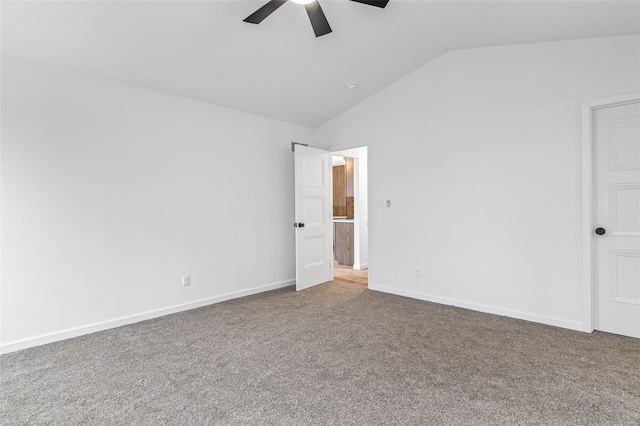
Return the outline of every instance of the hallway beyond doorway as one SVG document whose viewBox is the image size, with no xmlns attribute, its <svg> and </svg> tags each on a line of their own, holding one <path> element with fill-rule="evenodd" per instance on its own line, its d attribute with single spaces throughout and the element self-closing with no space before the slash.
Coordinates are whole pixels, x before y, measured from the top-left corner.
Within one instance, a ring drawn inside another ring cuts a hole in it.
<svg viewBox="0 0 640 426">
<path fill-rule="evenodd" d="M 368 269 L 357 270 L 347 266 L 343 266 L 339 265 L 335 260 L 334 262 L 334 281 L 338 280 L 349 281 L 366 287 L 368 284 Z"/>
</svg>

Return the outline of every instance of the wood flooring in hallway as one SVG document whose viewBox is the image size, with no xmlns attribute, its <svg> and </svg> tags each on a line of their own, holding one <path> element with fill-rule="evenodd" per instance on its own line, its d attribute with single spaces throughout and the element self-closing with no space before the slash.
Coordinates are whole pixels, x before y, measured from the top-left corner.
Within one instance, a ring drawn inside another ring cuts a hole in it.
<svg viewBox="0 0 640 426">
<path fill-rule="evenodd" d="M 366 287 L 368 284 L 368 269 L 358 270 L 345 266 L 341 266 L 334 262 L 334 281 L 339 280 L 349 281 Z"/>
</svg>

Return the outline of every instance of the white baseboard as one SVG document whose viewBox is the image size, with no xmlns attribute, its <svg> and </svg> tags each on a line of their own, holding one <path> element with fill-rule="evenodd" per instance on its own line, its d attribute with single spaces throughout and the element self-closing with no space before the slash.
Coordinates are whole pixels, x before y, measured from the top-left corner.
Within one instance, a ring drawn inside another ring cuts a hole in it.
<svg viewBox="0 0 640 426">
<path fill-rule="evenodd" d="M 355 264 L 353 265 L 353 269 L 359 270 L 363 270 L 368 268 L 368 264 L 366 263 L 362 264 Z"/>
<path fill-rule="evenodd" d="M 3 354 L 67 339 L 143 321 L 150 319 L 196 308 L 250 295 L 295 285 L 295 279 L 251 288 L 182 304 L 174 305 L 164 308 L 153 310 L 78 327 L 71 328 L 55 332 L 18 340 L 10 341 L 0 345 L 0 354 Z"/>
<path fill-rule="evenodd" d="M 566 320 L 534 314 L 480 304 L 427 294 L 404 290 L 396 288 L 372 284 L 370 282 L 369 289 L 372 290 L 432 302 L 446 305 L 450 305 L 471 310 L 514 318 L 579 331 L 585 331 L 582 322 Z"/>
</svg>

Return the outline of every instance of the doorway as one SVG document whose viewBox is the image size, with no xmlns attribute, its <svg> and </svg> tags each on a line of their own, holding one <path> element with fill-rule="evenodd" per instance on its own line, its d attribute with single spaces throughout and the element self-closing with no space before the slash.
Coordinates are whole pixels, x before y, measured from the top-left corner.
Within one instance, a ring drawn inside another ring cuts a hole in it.
<svg viewBox="0 0 640 426">
<path fill-rule="evenodd" d="M 369 247 L 368 238 L 369 234 L 368 225 L 369 212 L 368 207 L 368 148 L 366 146 L 332 152 L 333 223 L 334 237 L 333 244 L 334 282 L 347 282 L 363 286 L 368 286 Z"/>
<path fill-rule="evenodd" d="M 353 159 L 353 199 L 349 203 L 353 208 L 353 218 L 349 219 L 350 215 L 346 213 L 347 197 L 346 186 L 344 193 L 345 211 L 333 213 L 333 201 L 332 152 L 293 143 L 292 150 L 294 157 L 294 212 L 296 280 L 296 290 L 300 291 L 317 285 L 334 281 L 336 246 L 344 242 L 334 229 L 346 225 L 348 229 L 346 233 L 351 240 L 348 247 L 353 261 L 346 264 L 344 260 L 338 266 L 338 283 L 359 283 L 368 286 L 370 250 L 369 237 L 369 219 L 368 148 L 364 146 L 333 151 L 335 155 Z M 346 174 L 344 178 L 345 186 L 347 179 Z M 341 273 L 346 274 L 340 278 Z"/>
</svg>

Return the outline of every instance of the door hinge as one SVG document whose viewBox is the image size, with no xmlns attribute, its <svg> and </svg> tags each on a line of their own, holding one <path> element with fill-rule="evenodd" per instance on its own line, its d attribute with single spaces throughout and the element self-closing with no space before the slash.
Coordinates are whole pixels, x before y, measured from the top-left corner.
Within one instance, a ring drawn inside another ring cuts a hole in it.
<svg viewBox="0 0 640 426">
<path fill-rule="evenodd" d="M 295 146 L 298 145 L 304 146 L 308 146 L 308 144 L 301 143 L 292 141 L 291 144 L 290 153 L 294 153 L 295 151 Z"/>
</svg>

